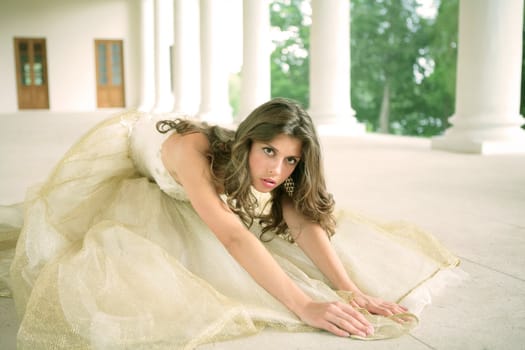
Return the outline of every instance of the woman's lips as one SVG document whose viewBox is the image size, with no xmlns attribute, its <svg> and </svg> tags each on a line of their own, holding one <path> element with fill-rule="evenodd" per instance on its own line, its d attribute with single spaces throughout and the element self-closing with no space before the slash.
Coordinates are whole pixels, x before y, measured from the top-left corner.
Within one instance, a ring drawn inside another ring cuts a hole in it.
<svg viewBox="0 0 525 350">
<path fill-rule="evenodd" d="M 275 187 L 276 183 L 277 182 L 273 180 L 268 178 L 263 178 L 262 181 L 263 185 L 268 188 L 272 188 Z"/>
</svg>

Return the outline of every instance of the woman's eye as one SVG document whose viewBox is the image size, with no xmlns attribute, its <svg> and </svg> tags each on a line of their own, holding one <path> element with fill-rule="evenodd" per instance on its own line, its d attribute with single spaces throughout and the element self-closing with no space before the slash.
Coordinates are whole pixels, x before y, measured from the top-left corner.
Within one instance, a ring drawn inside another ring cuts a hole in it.
<svg viewBox="0 0 525 350">
<path fill-rule="evenodd" d="M 272 155 L 274 154 L 274 150 L 272 148 L 268 147 L 263 147 L 263 152 L 268 155 Z"/>
<path fill-rule="evenodd" d="M 288 164 L 293 165 L 297 164 L 297 159 L 295 158 L 289 158 L 287 159 L 288 163 Z"/>
</svg>

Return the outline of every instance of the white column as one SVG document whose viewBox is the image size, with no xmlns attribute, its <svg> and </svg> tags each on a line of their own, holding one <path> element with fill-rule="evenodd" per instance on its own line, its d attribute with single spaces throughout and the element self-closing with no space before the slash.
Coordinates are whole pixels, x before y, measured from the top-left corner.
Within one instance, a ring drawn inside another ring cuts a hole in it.
<svg viewBox="0 0 525 350">
<path fill-rule="evenodd" d="M 433 138 L 431 148 L 463 152 L 486 154 L 520 152 L 525 152 L 525 132 L 519 127 L 525 122 L 519 114 L 522 52 L 523 0 L 502 1 L 496 0 L 461 0 L 459 12 L 459 31 L 455 113 L 449 120 L 453 126 L 442 136 Z"/>
<path fill-rule="evenodd" d="M 174 27 L 173 62 L 172 61 L 174 105 L 173 110 L 175 112 L 191 115 L 195 115 L 198 111 L 200 78 L 199 63 L 199 47 L 198 22 L 199 18 L 198 7 L 198 3 L 193 0 L 174 0 L 174 18 L 173 16 Z"/>
<path fill-rule="evenodd" d="M 270 33 L 269 3 L 268 0 L 243 0 L 243 63 L 242 67 L 239 115 L 238 119 L 242 120 L 256 107 L 270 99 L 270 94 L 271 90 L 270 83 L 271 74 L 270 69 L 271 42 Z"/>
<path fill-rule="evenodd" d="M 232 113 L 229 101 L 229 75 L 227 67 L 227 57 L 228 53 L 227 38 L 223 34 L 225 30 L 228 18 L 227 9 L 222 2 L 215 0 L 200 0 L 200 16 L 201 72 L 201 100 L 198 115 L 201 120 L 219 124 L 226 124 L 232 122 Z"/>
<path fill-rule="evenodd" d="M 173 96 L 171 86 L 170 48 L 173 42 L 172 15 L 173 13 L 172 0 L 155 0 L 154 4 L 155 30 L 155 38 L 154 42 L 155 52 L 155 83 L 156 97 L 154 109 L 155 112 L 167 112 L 172 110 L 173 104 Z"/>
<path fill-rule="evenodd" d="M 310 38 L 310 103 L 309 112 L 321 133 L 354 134 L 364 133 L 364 125 L 358 123 L 350 102 L 350 15 L 349 0 L 312 0 L 312 20 Z"/>
<path fill-rule="evenodd" d="M 141 24 L 140 22 L 141 29 L 140 33 L 141 47 L 141 102 L 138 109 L 142 111 L 151 111 L 155 101 L 155 82 L 154 67 L 155 63 L 154 54 L 154 0 L 141 0 Z"/>
</svg>

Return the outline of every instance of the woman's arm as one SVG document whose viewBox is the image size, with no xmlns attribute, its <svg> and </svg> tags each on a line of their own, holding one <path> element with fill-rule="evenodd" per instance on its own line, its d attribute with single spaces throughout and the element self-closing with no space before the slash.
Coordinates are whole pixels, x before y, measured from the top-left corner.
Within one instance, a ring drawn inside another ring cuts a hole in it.
<svg viewBox="0 0 525 350">
<path fill-rule="evenodd" d="M 337 289 L 349 291 L 353 292 L 354 298 L 352 305 L 364 308 L 373 313 L 388 316 L 399 313 L 407 312 L 406 308 L 391 302 L 386 302 L 378 298 L 369 296 L 362 292 L 350 278 L 347 273 L 342 263 L 330 242 L 326 233 L 319 224 L 312 222 L 299 213 L 294 207 L 291 199 L 285 196 L 282 203 L 284 218 L 290 230 L 291 235 L 299 246 L 326 277 Z"/>
<path fill-rule="evenodd" d="M 347 336 L 351 334 L 368 335 L 371 331 L 371 326 L 367 320 L 351 306 L 336 302 L 332 303 L 321 303 L 312 301 L 285 273 L 258 239 L 248 231 L 237 217 L 220 198 L 213 185 L 206 153 L 208 145 L 204 136 L 200 134 L 192 134 L 184 136 L 177 135 L 167 140 L 163 147 L 163 161 L 168 169 L 183 186 L 195 210 L 229 252 L 236 260 L 254 279 L 261 286 L 309 325 L 329 331 L 340 336 Z"/>
</svg>

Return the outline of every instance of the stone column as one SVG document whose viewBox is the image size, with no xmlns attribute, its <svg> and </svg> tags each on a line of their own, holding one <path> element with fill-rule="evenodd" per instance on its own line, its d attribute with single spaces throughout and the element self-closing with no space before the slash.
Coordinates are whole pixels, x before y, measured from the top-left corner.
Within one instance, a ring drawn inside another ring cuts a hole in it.
<svg viewBox="0 0 525 350">
<path fill-rule="evenodd" d="M 449 120 L 452 125 L 443 136 L 432 138 L 432 148 L 454 151 L 484 154 L 525 152 L 525 132 L 519 127 L 525 122 L 519 114 L 522 54 L 523 0 L 502 1 L 496 0 L 461 0 L 459 12 L 459 31 L 455 113 Z"/>
<path fill-rule="evenodd" d="M 364 133 L 364 125 L 358 123 L 350 102 L 350 15 L 349 0 L 312 0 L 312 20 L 310 38 L 310 103 L 309 112 L 318 128 L 320 133 L 353 134 L 359 134 Z"/>
<path fill-rule="evenodd" d="M 270 94 L 271 90 L 270 83 L 271 74 L 270 69 L 271 42 L 270 33 L 269 3 L 268 0 L 243 0 L 243 63 L 242 67 L 239 115 L 239 120 L 244 119 L 254 108 L 270 99 Z"/>
<path fill-rule="evenodd" d="M 154 111 L 159 113 L 171 111 L 173 106 L 173 97 L 171 85 L 170 50 L 173 41 L 172 18 L 173 9 L 171 0 L 155 0 L 154 4 L 155 30 L 155 38 L 154 42 L 155 54 L 155 83 L 156 97 Z"/>
<path fill-rule="evenodd" d="M 226 43 L 227 38 L 223 35 L 225 28 L 225 24 L 228 19 L 227 14 L 224 10 L 224 4 L 216 0 L 200 0 L 200 36 L 201 68 L 201 100 L 198 115 L 200 119 L 209 122 L 219 124 L 227 124 L 232 122 L 232 111 L 229 102 L 228 80 L 229 76 L 227 68 L 227 59 L 228 49 Z"/>
<path fill-rule="evenodd" d="M 174 112 L 191 115 L 195 115 L 198 111 L 199 97 L 199 83 L 200 79 L 199 62 L 199 51 L 198 44 L 199 40 L 198 31 L 198 3 L 193 0 L 174 0 L 174 29 L 173 60 L 172 64 L 173 80 L 173 91 L 175 102 L 173 109 Z"/>
<path fill-rule="evenodd" d="M 141 29 L 140 33 L 141 47 L 140 46 L 141 54 L 141 101 L 138 109 L 146 112 L 152 110 L 155 100 L 155 83 L 154 66 L 155 62 L 154 55 L 154 0 L 141 0 L 140 8 L 141 18 Z"/>
</svg>

